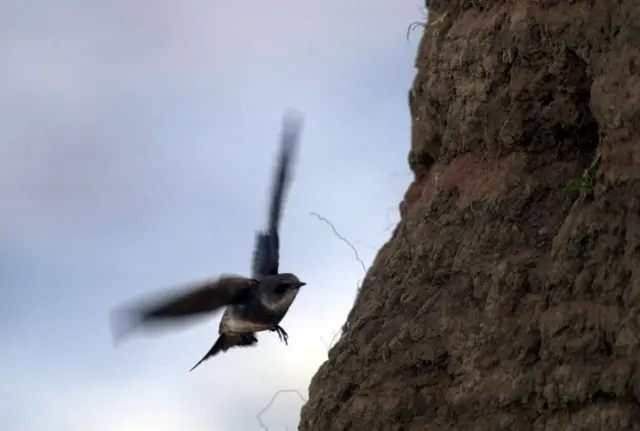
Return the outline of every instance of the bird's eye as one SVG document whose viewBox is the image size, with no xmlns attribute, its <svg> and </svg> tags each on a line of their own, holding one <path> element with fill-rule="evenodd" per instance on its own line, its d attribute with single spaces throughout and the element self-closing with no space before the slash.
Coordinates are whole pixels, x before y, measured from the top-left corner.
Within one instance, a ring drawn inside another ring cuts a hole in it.
<svg viewBox="0 0 640 431">
<path fill-rule="evenodd" d="M 281 294 L 285 293 L 290 287 L 290 283 L 286 282 L 288 283 L 281 283 L 276 286 L 275 291 L 276 293 Z"/>
</svg>

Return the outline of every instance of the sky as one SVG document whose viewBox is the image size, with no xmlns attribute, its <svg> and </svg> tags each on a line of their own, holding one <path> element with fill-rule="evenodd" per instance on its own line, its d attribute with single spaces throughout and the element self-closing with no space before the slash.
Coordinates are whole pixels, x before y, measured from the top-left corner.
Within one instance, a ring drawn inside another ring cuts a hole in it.
<svg viewBox="0 0 640 431">
<path fill-rule="evenodd" d="M 411 137 L 407 95 L 415 73 L 414 62 L 420 29 L 406 41 L 408 24 L 424 17 L 414 0 L 327 0 L 317 3 L 286 0 L 229 2 L 218 0 L 61 1 L 5 0 L 0 4 L 0 358 L 0 429 L 15 431 L 243 431 L 263 429 L 256 416 L 280 389 L 296 390 L 306 399 L 309 381 L 327 356 L 326 345 L 343 324 L 364 273 L 351 248 L 334 235 L 328 225 L 309 213 L 319 213 L 356 247 L 367 267 L 399 219 L 397 207 L 412 177 L 406 161 Z M 216 340 L 219 315 L 180 329 L 151 336 L 134 336 L 116 348 L 110 335 L 109 314 L 118 304 L 187 282 L 225 273 L 248 274 L 255 232 L 264 226 L 282 116 L 289 107 L 304 113 L 305 121 L 281 229 L 281 272 L 294 272 L 307 283 L 281 324 L 290 335 L 288 347 L 272 332 L 260 332 L 258 347 L 230 350 L 187 372 Z M 295 393 L 283 393 L 260 418 L 268 431 L 297 429 L 302 399 Z"/>
</svg>

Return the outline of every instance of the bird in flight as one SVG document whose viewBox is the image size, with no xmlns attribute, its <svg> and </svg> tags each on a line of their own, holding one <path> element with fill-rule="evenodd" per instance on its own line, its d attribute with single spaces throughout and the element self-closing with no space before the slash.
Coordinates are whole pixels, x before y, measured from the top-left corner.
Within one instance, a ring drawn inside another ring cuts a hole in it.
<svg viewBox="0 0 640 431">
<path fill-rule="evenodd" d="M 138 328 L 156 328 L 166 324 L 172 325 L 224 309 L 219 327 L 217 340 L 206 354 L 190 371 L 221 351 L 226 352 L 229 348 L 252 346 L 258 342 L 254 333 L 267 330 L 277 333 L 282 342 L 288 343 L 288 335 L 280 324 L 304 283 L 293 273 L 279 273 L 279 229 L 284 198 L 290 182 L 292 161 L 302 127 L 302 117 L 290 115 L 284 115 L 279 155 L 272 186 L 267 227 L 257 232 L 252 259 L 251 277 L 227 275 L 200 281 L 173 291 L 118 308 L 112 315 L 112 329 L 115 342 L 119 341 Z"/>
</svg>

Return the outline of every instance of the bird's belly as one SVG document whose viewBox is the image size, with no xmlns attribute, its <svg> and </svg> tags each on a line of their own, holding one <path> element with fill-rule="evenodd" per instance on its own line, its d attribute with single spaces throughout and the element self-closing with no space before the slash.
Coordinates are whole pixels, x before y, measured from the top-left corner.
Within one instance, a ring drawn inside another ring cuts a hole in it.
<svg viewBox="0 0 640 431">
<path fill-rule="evenodd" d="M 264 323 L 252 322 L 252 321 L 234 318 L 230 318 L 224 322 L 224 327 L 227 331 L 244 333 L 247 332 L 259 332 L 264 330 L 271 329 L 272 325 L 268 325 Z"/>
<path fill-rule="evenodd" d="M 260 321 L 256 319 L 251 319 L 247 314 L 244 308 L 229 307 L 225 312 L 220 323 L 220 328 L 221 332 L 237 332 L 241 333 L 252 332 L 258 332 L 270 329 L 274 326 L 271 322 L 265 321 Z"/>
</svg>

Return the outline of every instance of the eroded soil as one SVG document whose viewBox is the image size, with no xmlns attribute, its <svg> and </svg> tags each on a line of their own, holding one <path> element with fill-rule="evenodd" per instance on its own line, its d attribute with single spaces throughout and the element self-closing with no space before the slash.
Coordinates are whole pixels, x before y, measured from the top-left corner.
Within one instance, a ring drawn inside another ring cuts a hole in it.
<svg viewBox="0 0 640 431">
<path fill-rule="evenodd" d="M 416 177 L 400 205 L 403 217 L 389 242 L 381 249 L 366 278 L 339 341 L 310 384 L 310 401 L 302 408 L 300 431 L 380 430 L 609 430 L 640 429 L 640 34 L 640 1 L 435 0 L 428 2 L 429 17 L 417 58 L 418 72 L 409 96 L 413 125 L 409 163 Z M 598 154 L 602 157 L 592 198 L 559 192 L 572 179 L 580 176 Z"/>
</svg>

